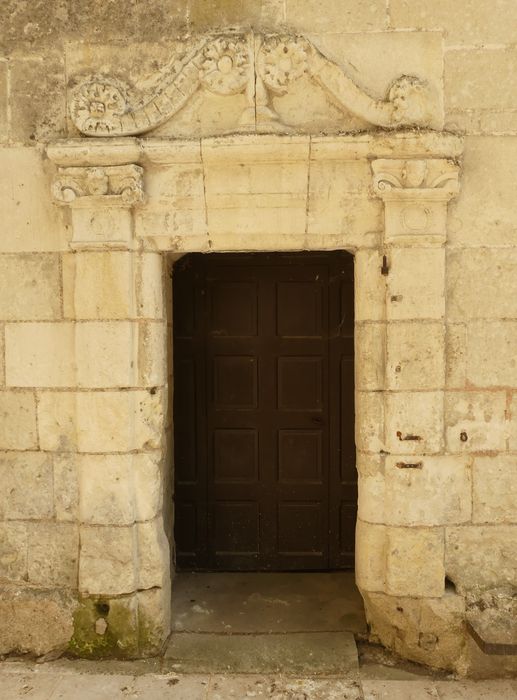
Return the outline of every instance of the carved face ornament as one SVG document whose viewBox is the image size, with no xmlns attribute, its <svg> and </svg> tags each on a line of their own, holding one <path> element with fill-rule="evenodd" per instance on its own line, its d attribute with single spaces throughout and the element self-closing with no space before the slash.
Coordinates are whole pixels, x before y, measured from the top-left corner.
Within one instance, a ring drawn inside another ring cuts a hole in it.
<svg viewBox="0 0 517 700">
<path fill-rule="evenodd" d="M 104 78 L 98 80 L 94 79 L 79 86 L 75 93 L 73 103 L 73 118 L 84 124 L 84 130 L 92 132 L 106 132 L 110 130 L 108 125 L 112 119 L 121 116 L 126 108 L 126 100 L 122 90 L 111 81 L 109 82 Z"/>
</svg>

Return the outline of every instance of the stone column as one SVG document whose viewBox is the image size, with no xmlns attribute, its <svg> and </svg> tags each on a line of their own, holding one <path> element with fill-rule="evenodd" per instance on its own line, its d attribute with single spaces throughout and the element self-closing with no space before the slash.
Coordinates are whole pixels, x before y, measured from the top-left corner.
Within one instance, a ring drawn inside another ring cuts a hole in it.
<svg viewBox="0 0 517 700">
<path fill-rule="evenodd" d="M 445 589 L 444 544 L 446 524 L 467 522 L 470 517 L 470 475 L 466 459 L 444 455 L 445 337 L 446 333 L 445 258 L 447 203 L 458 192 L 458 167 L 450 160 L 438 158 L 409 160 L 381 159 L 372 161 L 374 193 L 383 199 L 385 207 L 385 225 L 380 274 L 385 278 L 385 336 L 380 340 L 385 346 L 383 389 L 378 392 L 379 435 L 377 452 L 359 460 L 359 516 L 357 534 L 357 578 L 373 628 L 384 643 L 414 658 L 420 653 L 439 653 L 438 637 L 418 620 L 423 609 L 418 601 L 435 601 L 443 598 Z M 397 632 L 400 627 L 407 629 L 407 638 Z"/>
<path fill-rule="evenodd" d="M 64 322 L 54 325 L 52 343 L 67 366 L 50 384 L 61 389 L 40 391 L 38 414 L 46 449 L 57 453 L 64 479 L 77 481 L 77 504 L 69 504 L 70 517 L 78 520 L 80 538 L 78 588 L 79 606 L 74 619 L 74 633 L 71 649 L 84 656 L 140 656 L 155 652 L 168 634 L 170 621 L 170 549 L 163 522 L 164 429 L 166 399 L 166 325 L 163 296 L 161 255 L 139 250 L 133 236 L 133 208 L 143 200 L 142 169 L 136 165 L 60 168 L 52 188 L 56 203 L 70 207 L 73 231 L 71 251 L 62 255 L 63 303 Z"/>
</svg>

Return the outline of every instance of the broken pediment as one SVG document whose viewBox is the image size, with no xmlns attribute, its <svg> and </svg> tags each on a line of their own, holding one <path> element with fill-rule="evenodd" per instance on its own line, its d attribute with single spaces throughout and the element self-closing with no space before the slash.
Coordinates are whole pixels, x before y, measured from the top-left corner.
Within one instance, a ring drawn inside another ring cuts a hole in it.
<svg viewBox="0 0 517 700">
<path fill-rule="evenodd" d="M 153 130 L 162 135 L 185 134 L 185 126 L 195 136 L 196 129 L 202 133 L 244 132 L 281 132 L 313 130 L 348 131 L 378 127 L 392 129 L 402 127 L 441 128 L 440 100 L 433 85 L 420 76 L 402 75 L 386 86 L 385 99 L 376 99 L 352 80 L 344 69 L 328 58 L 307 38 L 299 35 L 259 34 L 251 32 L 246 34 L 234 33 L 201 36 L 190 40 L 185 46 L 180 57 L 174 56 L 165 66 L 139 86 L 131 85 L 118 77 L 105 75 L 82 76 L 76 77 L 69 104 L 73 122 L 81 133 L 92 136 L 114 136 L 142 134 Z M 169 121 L 178 127 L 169 133 Z"/>
</svg>

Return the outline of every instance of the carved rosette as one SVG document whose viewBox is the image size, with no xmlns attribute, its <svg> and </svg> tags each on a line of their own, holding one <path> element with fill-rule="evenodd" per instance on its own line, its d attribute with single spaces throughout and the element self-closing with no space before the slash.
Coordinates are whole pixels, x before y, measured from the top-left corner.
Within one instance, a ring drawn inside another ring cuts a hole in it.
<svg viewBox="0 0 517 700">
<path fill-rule="evenodd" d="M 121 127 L 121 118 L 128 109 L 125 85 L 113 79 L 99 78 L 94 76 L 78 86 L 74 93 L 70 106 L 71 115 L 74 122 L 82 132 L 108 135 Z"/>
<path fill-rule="evenodd" d="M 124 165 L 122 166 L 94 167 L 81 167 L 59 168 L 58 174 L 52 185 L 52 192 L 55 203 L 62 205 L 70 205 L 91 206 L 95 201 L 95 205 L 121 206 L 130 207 L 144 200 L 142 179 L 143 169 L 136 165 Z"/>
<path fill-rule="evenodd" d="M 250 63 L 249 49 L 246 41 L 242 39 L 233 39 L 221 37 L 210 43 L 204 50 L 202 63 L 199 74 L 201 84 L 213 93 L 224 95 L 230 95 L 237 94 L 243 91 L 249 79 Z"/>
<path fill-rule="evenodd" d="M 258 52 L 257 63 L 258 73 L 267 88 L 279 95 L 286 93 L 290 83 L 300 78 L 308 72 L 310 45 L 303 37 L 268 36 L 263 41 Z"/>
</svg>

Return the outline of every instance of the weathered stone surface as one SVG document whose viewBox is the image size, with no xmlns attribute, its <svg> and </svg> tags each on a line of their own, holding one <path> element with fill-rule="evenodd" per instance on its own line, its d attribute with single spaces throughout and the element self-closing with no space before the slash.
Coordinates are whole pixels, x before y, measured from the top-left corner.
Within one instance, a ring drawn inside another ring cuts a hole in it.
<svg viewBox="0 0 517 700">
<path fill-rule="evenodd" d="M 460 389 L 466 387 L 466 359 L 467 341 L 466 328 L 465 324 L 447 324 L 446 329 L 445 348 L 446 346 L 446 362 L 445 375 L 447 388 Z"/>
<path fill-rule="evenodd" d="M 140 651 L 143 655 L 152 655 L 161 651 L 164 643 L 171 631 L 170 627 L 171 599 L 170 584 L 162 588 L 156 588 L 137 592 L 138 616 Z"/>
<path fill-rule="evenodd" d="M 437 389 L 443 388 L 445 379 L 444 335 L 445 331 L 443 323 L 424 323 L 411 322 L 407 323 L 392 323 L 388 325 L 387 334 L 387 362 L 386 367 L 387 389 L 396 390 L 414 390 Z"/>
<path fill-rule="evenodd" d="M 145 316 L 153 318 L 162 317 L 161 288 L 162 284 L 161 261 L 158 255 L 152 254 L 137 255 L 129 252 L 119 251 L 106 252 L 100 251 L 84 251 L 63 257 L 64 312 L 66 318 L 89 319 L 125 319 Z"/>
<path fill-rule="evenodd" d="M 466 139 L 462 173 L 461 196 L 449 203 L 450 223 L 448 233 L 448 238 L 452 245 L 483 246 L 514 245 L 516 228 L 514 217 L 514 192 L 513 183 L 514 163 L 517 156 L 517 137 L 493 137 L 471 136 Z M 496 162 L 498 167 L 493 167 Z"/>
<path fill-rule="evenodd" d="M 3 486 L 0 490 L 0 518 L 8 520 L 21 519 L 50 519 L 53 515 L 53 501 L 52 462 L 49 454 L 37 452 L 2 452 L 0 456 L 0 482 Z"/>
<path fill-rule="evenodd" d="M 454 250 L 449 253 L 447 264 L 447 287 L 448 319 L 459 321 L 474 318 L 517 318 L 517 249 L 483 249 Z M 493 281 L 492 285 L 486 282 Z"/>
<path fill-rule="evenodd" d="M 474 3 L 469 0 L 459 0 L 453 6 L 446 0 L 436 0 L 431 5 L 424 0 L 391 0 L 390 5 L 391 24 L 395 29 L 403 28 L 444 31 L 446 44 L 489 44 L 512 43 L 514 36 L 511 28 L 517 21 L 517 9 L 512 0 L 498 0 L 497 4 Z"/>
<path fill-rule="evenodd" d="M 48 164 L 43 161 L 39 152 L 33 148 L 12 147 L 0 149 L 0 198 L 2 202 L 2 234 L 0 238 L 0 252 L 58 251 L 63 249 L 69 236 L 63 221 L 63 212 L 52 204 L 49 196 L 47 174 Z"/>
<path fill-rule="evenodd" d="M 406 468 L 399 465 L 408 463 L 407 456 L 386 456 L 384 473 L 359 476 L 359 517 L 374 523 L 403 526 L 427 526 L 468 522 L 471 517 L 471 485 L 470 464 L 466 458 L 446 456 L 412 458 L 410 462 L 420 464 L 420 468 Z"/>
<path fill-rule="evenodd" d="M 383 591 L 391 595 L 418 597 L 441 597 L 444 591 L 444 539 L 443 528 L 429 528 L 393 527 L 368 523 L 358 519 L 356 535 L 357 556 L 356 567 L 357 586 L 363 591 Z"/>
<path fill-rule="evenodd" d="M 447 576 L 454 582 L 459 593 L 471 590 L 491 588 L 508 584 L 515 586 L 517 582 L 517 527 L 510 525 L 479 525 L 473 526 L 446 527 L 445 550 L 445 568 Z"/>
<path fill-rule="evenodd" d="M 440 248 L 394 248 L 388 258 L 390 270 L 387 280 L 387 319 L 392 320 L 429 319 L 440 319 L 444 316 L 445 308 L 445 289 L 444 285 L 445 263 L 444 250 Z"/>
<path fill-rule="evenodd" d="M 78 464 L 78 458 L 75 454 L 65 453 L 63 454 L 55 454 L 53 458 L 54 472 L 53 470 L 54 493 L 54 509 L 57 521 L 70 521 L 74 522 L 78 519 L 79 497 Z"/>
<path fill-rule="evenodd" d="M 76 459 L 79 472 L 80 494 L 79 514 L 82 522 L 90 524 L 105 525 L 130 525 L 137 521 L 153 519 L 160 509 L 162 493 L 160 467 L 160 453 L 138 454 L 82 455 Z"/>
<path fill-rule="evenodd" d="M 0 578 L 15 581 L 26 581 L 28 564 L 27 560 L 28 552 L 28 541 L 27 524 L 20 522 L 0 522 Z"/>
<path fill-rule="evenodd" d="M 158 390 L 132 391 L 72 392 L 40 392 L 38 403 L 38 422 L 41 448 L 47 450 L 71 452 L 76 450 L 80 452 L 123 452 L 135 450 L 158 448 L 161 444 L 164 424 L 162 392 Z"/>
<path fill-rule="evenodd" d="M 384 591 L 386 583 L 386 549 L 387 541 L 386 526 L 367 522 L 359 518 L 356 525 L 356 558 L 355 569 L 357 585 L 361 591 Z"/>
<path fill-rule="evenodd" d="M 61 317 L 61 305 L 59 257 L 55 255 L 22 255 L 0 255 L 0 319 L 5 320 L 49 320 Z"/>
<path fill-rule="evenodd" d="M 0 143 L 5 143 L 8 138 L 8 63 L 4 60 L 0 60 Z"/>
<path fill-rule="evenodd" d="M 74 625 L 73 636 L 68 647 L 71 654 L 94 659 L 109 658 L 134 658 L 138 656 L 139 644 L 138 613 L 136 595 L 126 595 L 115 598 L 103 595 L 100 599 L 85 596 L 79 599 L 79 604 L 74 614 Z"/>
<path fill-rule="evenodd" d="M 4 329 L 4 325 L 0 323 L 0 386 L 5 386 L 5 344 Z"/>
<path fill-rule="evenodd" d="M 467 356 L 467 378 L 471 385 L 479 387 L 517 386 L 517 356 L 515 352 L 517 345 L 517 321 L 478 321 L 470 323 L 468 327 Z"/>
<path fill-rule="evenodd" d="M 426 392 L 399 392 L 386 394 L 386 445 L 389 452 L 404 455 L 414 455 L 439 453 L 443 445 L 443 393 L 438 391 Z"/>
<path fill-rule="evenodd" d="M 38 445 L 36 422 L 36 405 L 34 392 L 18 392 L 0 391 L 0 450 L 15 450 L 36 449 Z"/>
<path fill-rule="evenodd" d="M 473 521 L 479 523 L 517 523 L 517 482 L 515 477 L 517 469 L 517 455 L 499 455 L 495 456 L 476 457 L 473 466 Z"/>
<path fill-rule="evenodd" d="M 506 450 L 507 427 L 505 418 L 506 406 L 506 394 L 502 392 L 472 392 L 447 392 L 445 398 L 445 419 L 447 448 L 449 452 L 475 452 L 487 450 Z"/>
<path fill-rule="evenodd" d="M 385 376 L 386 346 L 386 325 L 381 323 L 356 324 L 355 331 L 355 353 L 356 387 L 360 390 L 380 390 L 384 388 Z"/>
<path fill-rule="evenodd" d="M 453 109 L 495 109 L 508 108 L 515 109 L 517 102 L 515 95 L 515 90 L 517 83 L 515 70 L 517 65 L 517 51 L 512 47 L 486 49 L 449 51 L 445 55 L 445 100 L 446 110 Z M 498 77 L 497 81 L 492 80 L 494 75 Z"/>
<path fill-rule="evenodd" d="M 144 521 L 151 520 L 156 517 L 162 508 L 164 499 L 164 490 L 162 472 L 163 457 L 161 452 L 157 451 L 156 452 L 134 455 L 133 466 L 134 487 L 135 499 L 135 519 L 138 521 Z"/>
<path fill-rule="evenodd" d="M 10 95 L 11 113 L 11 139 L 16 143 L 48 142 L 49 140 L 65 136 L 66 132 L 65 105 L 64 95 L 65 91 L 65 72 L 63 56 L 58 52 L 39 55 L 30 54 L 19 59 L 11 58 L 11 91 Z"/>
<path fill-rule="evenodd" d="M 83 455 L 78 462 L 79 468 L 79 491 L 80 495 L 79 510 L 80 520 L 84 523 L 102 525 L 132 525 L 135 519 L 132 466 L 134 456 L 130 455 L 113 454 L 115 455 Z"/>
<path fill-rule="evenodd" d="M 72 635 L 73 629 L 72 619 L 75 602 L 71 594 L 59 591 L 40 590 L 36 588 L 22 589 L 15 587 L 3 586 L 0 590 L 0 615 L 2 622 L 0 629 L 0 654 L 16 653 L 28 653 L 41 656 L 52 651 L 64 651 Z"/>
<path fill-rule="evenodd" d="M 444 590 L 444 541 L 443 528 L 396 528 L 392 527 L 387 529 L 386 592 L 391 595 L 413 596 L 420 597 L 442 597 Z"/>
<path fill-rule="evenodd" d="M 356 411 L 364 418 L 360 421 L 356 421 L 355 430 L 356 445 L 359 450 L 370 452 L 379 452 L 384 446 L 384 405 L 383 394 L 380 392 L 369 392 L 357 391 L 355 395 L 355 401 Z"/>
<path fill-rule="evenodd" d="M 509 449 L 512 451 L 517 452 L 517 392 L 511 395 L 509 410 L 509 416 L 510 420 L 509 429 Z"/>
<path fill-rule="evenodd" d="M 329 31 L 329 27 L 338 32 L 371 31 L 385 28 L 385 6 L 382 0 L 376 0 L 369 2 L 354 3 L 347 0 L 343 2 L 335 1 L 327 3 L 325 13 L 321 13 L 321 7 L 316 0 L 286 0 L 287 21 L 299 29 L 313 31 Z"/>
<path fill-rule="evenodd" d="M 135 567 L 136 541 L 136 535 L 134 527 L 81 526 L 80 531 L 81 547 L 79 565 L 79 591 L 85 594 L 96 595 L 118 595 L 132 592 L 136 590 L 137 584 Z"/>
<path fill-rule="evenodd" d="M 28 550 L 28 579 L 30 583 L 47 587 L 66 587 L 75 588 L 77 584 L 77 576 L 79 552 L 79 534 L 77 525 L 70 523 L 29 523 L 28 528 L 29 545 Z"/>
<path fill-rule="evenodd" d="M 165 532 L 162 518 L 158 517 L 154 520 L 136 525 L 138 548 L 138 589 L 149 589 L 155 587 L 166 588 L 170 577 L 170 546 Z"/>
<path fill-rule="evenodd" d="M 424 664 L 440 668 L 453 669 L 461 669 L 463 651 L 465 642 L 464 633 L 464 621 L 465 605 L 464 598 L 446 591 L 442 598 L 424 598 L 420 600 L 409 597 L 396 597 L 378 593 L 363 593 L 368 621 L 372 627 L 372 634 L 386 646 L 402 656 Z"/>
<path fill-rule="evenodd" d="M 355 253 L 355 273 L 357 282 L 355 289 L 355 322 L 366 321 L 381 321 L 386 319 L 386 307 L 385 303 L 386 287 L 386 278 L 380 274 L 383 262 L 382 256 L 377 249 L 361 249 Z"/>
<path fill-rule="evenodd" d="M 8 324 L 6 328 L 6 382 L 8 386 L 75 387 L 108 388 L 112 387 L 153 386 L 162 384 L 165 376 L 164 341 L 162 323 L 139 323 L 125 321 L 93 322 L 80 323 L 66 322 L 57 324 L 47 323 Z"/>
</svg>

